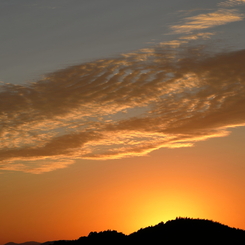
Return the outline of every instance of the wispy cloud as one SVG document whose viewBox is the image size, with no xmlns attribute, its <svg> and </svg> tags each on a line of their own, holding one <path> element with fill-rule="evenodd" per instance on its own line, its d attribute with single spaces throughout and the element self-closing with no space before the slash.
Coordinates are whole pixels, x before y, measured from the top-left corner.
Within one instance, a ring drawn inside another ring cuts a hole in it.
<svg viewBox="0 0 245 245">
<path fill-rule="evenodd" d="M 239 5 L 245 4 L 245 0 L 226 0 L 228 1 L 221 2 L 219 5 L 219 6 L 224 7 L 233 7 Z"/>
<path fill-rule="evenodd" d="M 68 165 L 72 164 L 75 162 L 72 160 L 65 160 L 59 159 L 58 161 L 56 160 L 41 160 L 38 158 L 30 159 L 26 159 L 23 161 L 22 157 L 18 160 L 19 159 L 15 159 L 14 163 L 13 161 L 5 161 L 1 163 L 0 164 L 0 169 L 2 170 L 15 171 L 20 171 L 22 172 L 35 174 L 39 174 L 56 170 L 68 167 Z"/>
<path fill-rule="evenodd" d="M 217 11 L 209 13 L 196 15 L 197 16 L 188 17 L 184 19 L 183 23 L 176 25 L 171 26 L 171 28 L 174 32 L 175 33 L 190 33 L 194 31 L 199 31 L 204 29 L 211 28 L 216 26 L 223 25 L 229 23 L 243 20 L 244 16 L 244 15 L 238 12 L 237 10 L 233 9 L 218 9 Z"/>
<path fill-rule="evenodd" d="M 186 46 L 185 48 L 173 49 L 166 46 L 159 46 L 119 57 L 115 59 L 107 59 L 79 65 L 55 72 L 34 83 L 23 85 L 5 84 L 1 85 L 0 100 L 1 139 L 0 146 L 0 170 L 13 170 L 34 173 L 40 173 L 66 167 L 77 159 L 99 159 L 120 158 L 126 156 L 142 155 L 162 147 L 185 147 L 192 146 L 195 142 L 214 137 L 223 137 L 230 133 L 226 130 L 231 127 L 241 126 L 245 124 L 245 76 L 243 64 L 245 63 L 245 50 L 233 52 L 210 54 L 199 48 Z"/>
<path fill-rule="evenodd" d="M 205 32 L 203 33 L 198 33 L 190 35 L 180 37 L 180 39 L 189 40 L 196 40 L 201 38 L 202 39 L 207 39 L 212 38 L 210 37 L 216 34 L 214 33 L 209 32 Z"/>
<path fill-rule="evenodd" d="M 161 43 L 157 46 L 122 55 L 114 59 L 105 59 L 69 67 L 46 75 L 42 80 L 25 85 L 5 84 L 0 85 L 0 170 L 20 171 L 37 174 L 67 167 L 77 159 L 109 159 L 143 155 L 160 148 L 190 147 L 196 142 L 215 137 L 223 137 L 229 134 L 228 128 L 245 125 L 245 74 L 244 70 L 245 56 L 245 50 L 226 52 L 211 52 L 199 45 L 193 46 L 189 43 L 199 39 L 209 39 L 215 32 L 203 32 L 203 30 L 216 26 L 242 20 L 244 16 L 235 9 L 219 9 L 213 12 L 184 18 L 180 24 L 171 26 L 174 33 L 183 35 L 176 40 Z M 244 2 L 231 0 L 223 3 Z"/>
<path fill-rule="evenodd" d="M 163 45 L 167 45 L 172 47 L 177 48 L 185 43 L 188 43 L 188 41 L 201 39 L 204 40 L 210 39 L 213 35 L 217 34 L 216 31 L 208 32 L 203 32 L 204 30 L 231 23 L 244 20 L 245 15 L 239 11 L 239 9 L 230 8 L 244 3 L 245 3 L 245 0 L 227 0 L 229 1 L 219 3 L 216 8 L 216 10 L 208 9 L 195 9 L 179 11 L 184 13 L 187 15 L 191 14 L 197 11 L 207 11 L 204 13 L 187 17 L 181 19 L 178 24 L 173 25 L 169 26 L 170 30 L 171 30 L 171 34 L 175 34 L 179 35 L 177 39 L 160 43 Z"/>
</svg>

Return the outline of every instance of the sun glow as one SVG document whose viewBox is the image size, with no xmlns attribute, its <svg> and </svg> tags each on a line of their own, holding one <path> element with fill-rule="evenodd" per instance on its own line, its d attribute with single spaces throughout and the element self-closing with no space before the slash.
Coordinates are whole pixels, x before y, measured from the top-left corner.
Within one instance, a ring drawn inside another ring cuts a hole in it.
<svg viewBox="0 0 245 245">
<path fill-rule="evenodd" d="M 157 224 L 160 222 L 165 222 L 169 220 L 175 219 L 177 217 L 190 217 L 192 218 L 205 217 L 204 210 L 200 202 L 193 196 L 193 197 L 189 194 L 172 193 L 167 194 L 162 197 L 157 197 L 150 199 L 146 202 L 142 204 L 138 209 L 137 216 L 138 216 L 134 223 L 139 228 Z"/>
</svg>

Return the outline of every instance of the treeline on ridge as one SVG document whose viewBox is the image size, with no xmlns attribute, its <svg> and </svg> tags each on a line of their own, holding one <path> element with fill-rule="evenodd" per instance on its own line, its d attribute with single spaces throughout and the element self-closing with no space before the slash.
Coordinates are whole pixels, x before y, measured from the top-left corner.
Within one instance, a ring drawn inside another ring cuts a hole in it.
<svg viewBox="0 0 245 245">
<path fill-rule="evenodd" d="M 245 245 L 245 231 L 240 229 L 232 228 L 214 221 L 202 219 L 183 218 L 179 217 L 174 220 L 167 221 L 166 223 L 162 222 L 154 226 L 150 226 L 139 230 L 128 235 L 112 230 L 97 232 L 90 232 L 88 236 L 83 236 L 76 240 L 63 240 L 43 243 L 42 245 L 79 245 L 102 244 L 113 244 L 117 245 L 128 244 L 149 244 L 153 245 L 157 244 L 170 245 L 168 244 L 208 245 Z"/>
</svg>

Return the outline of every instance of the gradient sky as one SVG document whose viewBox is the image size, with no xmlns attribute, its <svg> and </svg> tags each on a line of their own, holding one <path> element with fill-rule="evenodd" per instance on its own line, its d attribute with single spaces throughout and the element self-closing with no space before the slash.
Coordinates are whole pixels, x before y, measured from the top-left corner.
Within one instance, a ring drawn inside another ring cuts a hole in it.
<svg viewBox="0 0 245 245">
<path fill-rule="evenodd" d="M 140 228 L 178 217 L 206 218 L 237 228 L 245 229 L 245 64 L 245 0 L 214 1 L 180 0 L 165 1 L 161 0 L 20 0 L 0 0 L 0 50 L 2 58 L 0 62 L 0 206 L 0 243 L 34 241 L 42 242 L 61 239 L 76 239 L 93 231 L 114 229 L 127 234 Z"/>
</svg>

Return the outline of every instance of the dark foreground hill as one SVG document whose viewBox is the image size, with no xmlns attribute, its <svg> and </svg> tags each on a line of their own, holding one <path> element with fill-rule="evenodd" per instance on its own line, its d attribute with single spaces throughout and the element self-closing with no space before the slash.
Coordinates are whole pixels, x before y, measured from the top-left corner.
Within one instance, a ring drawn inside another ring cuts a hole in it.
<svg viewBox="0 0 245 245">
<path fill-rule="evenodd" d="M 30 241 L 29 242 L 21 243 L 17 243 L 11 242 L 4 244 L 7 245 L 40 245 L 40 243 L 34 241 Z"/>
<path fill-rule="evenodd" d="M 150 245 L 160 244 L 164 245 L 175 244 L 202 245 L 245 245 L 245 231 L 243 230 L 232 228 L 213 221 L 200 219 L 178 218 L 177 219 L 169 221 L 165 223 L 162 222 L 157 225 L 143 228 L 129 235 L 114 231 L 109 230 L 100 232 L 91 232 L 88 236 L 80 237 L 79 239 L 70 241 L 59 241 L 43 243 L 43 245 L 80 245 L 103 244 L 111 244 L 115 245 L 130 244 L 152 244 Z"/>
</svg>

